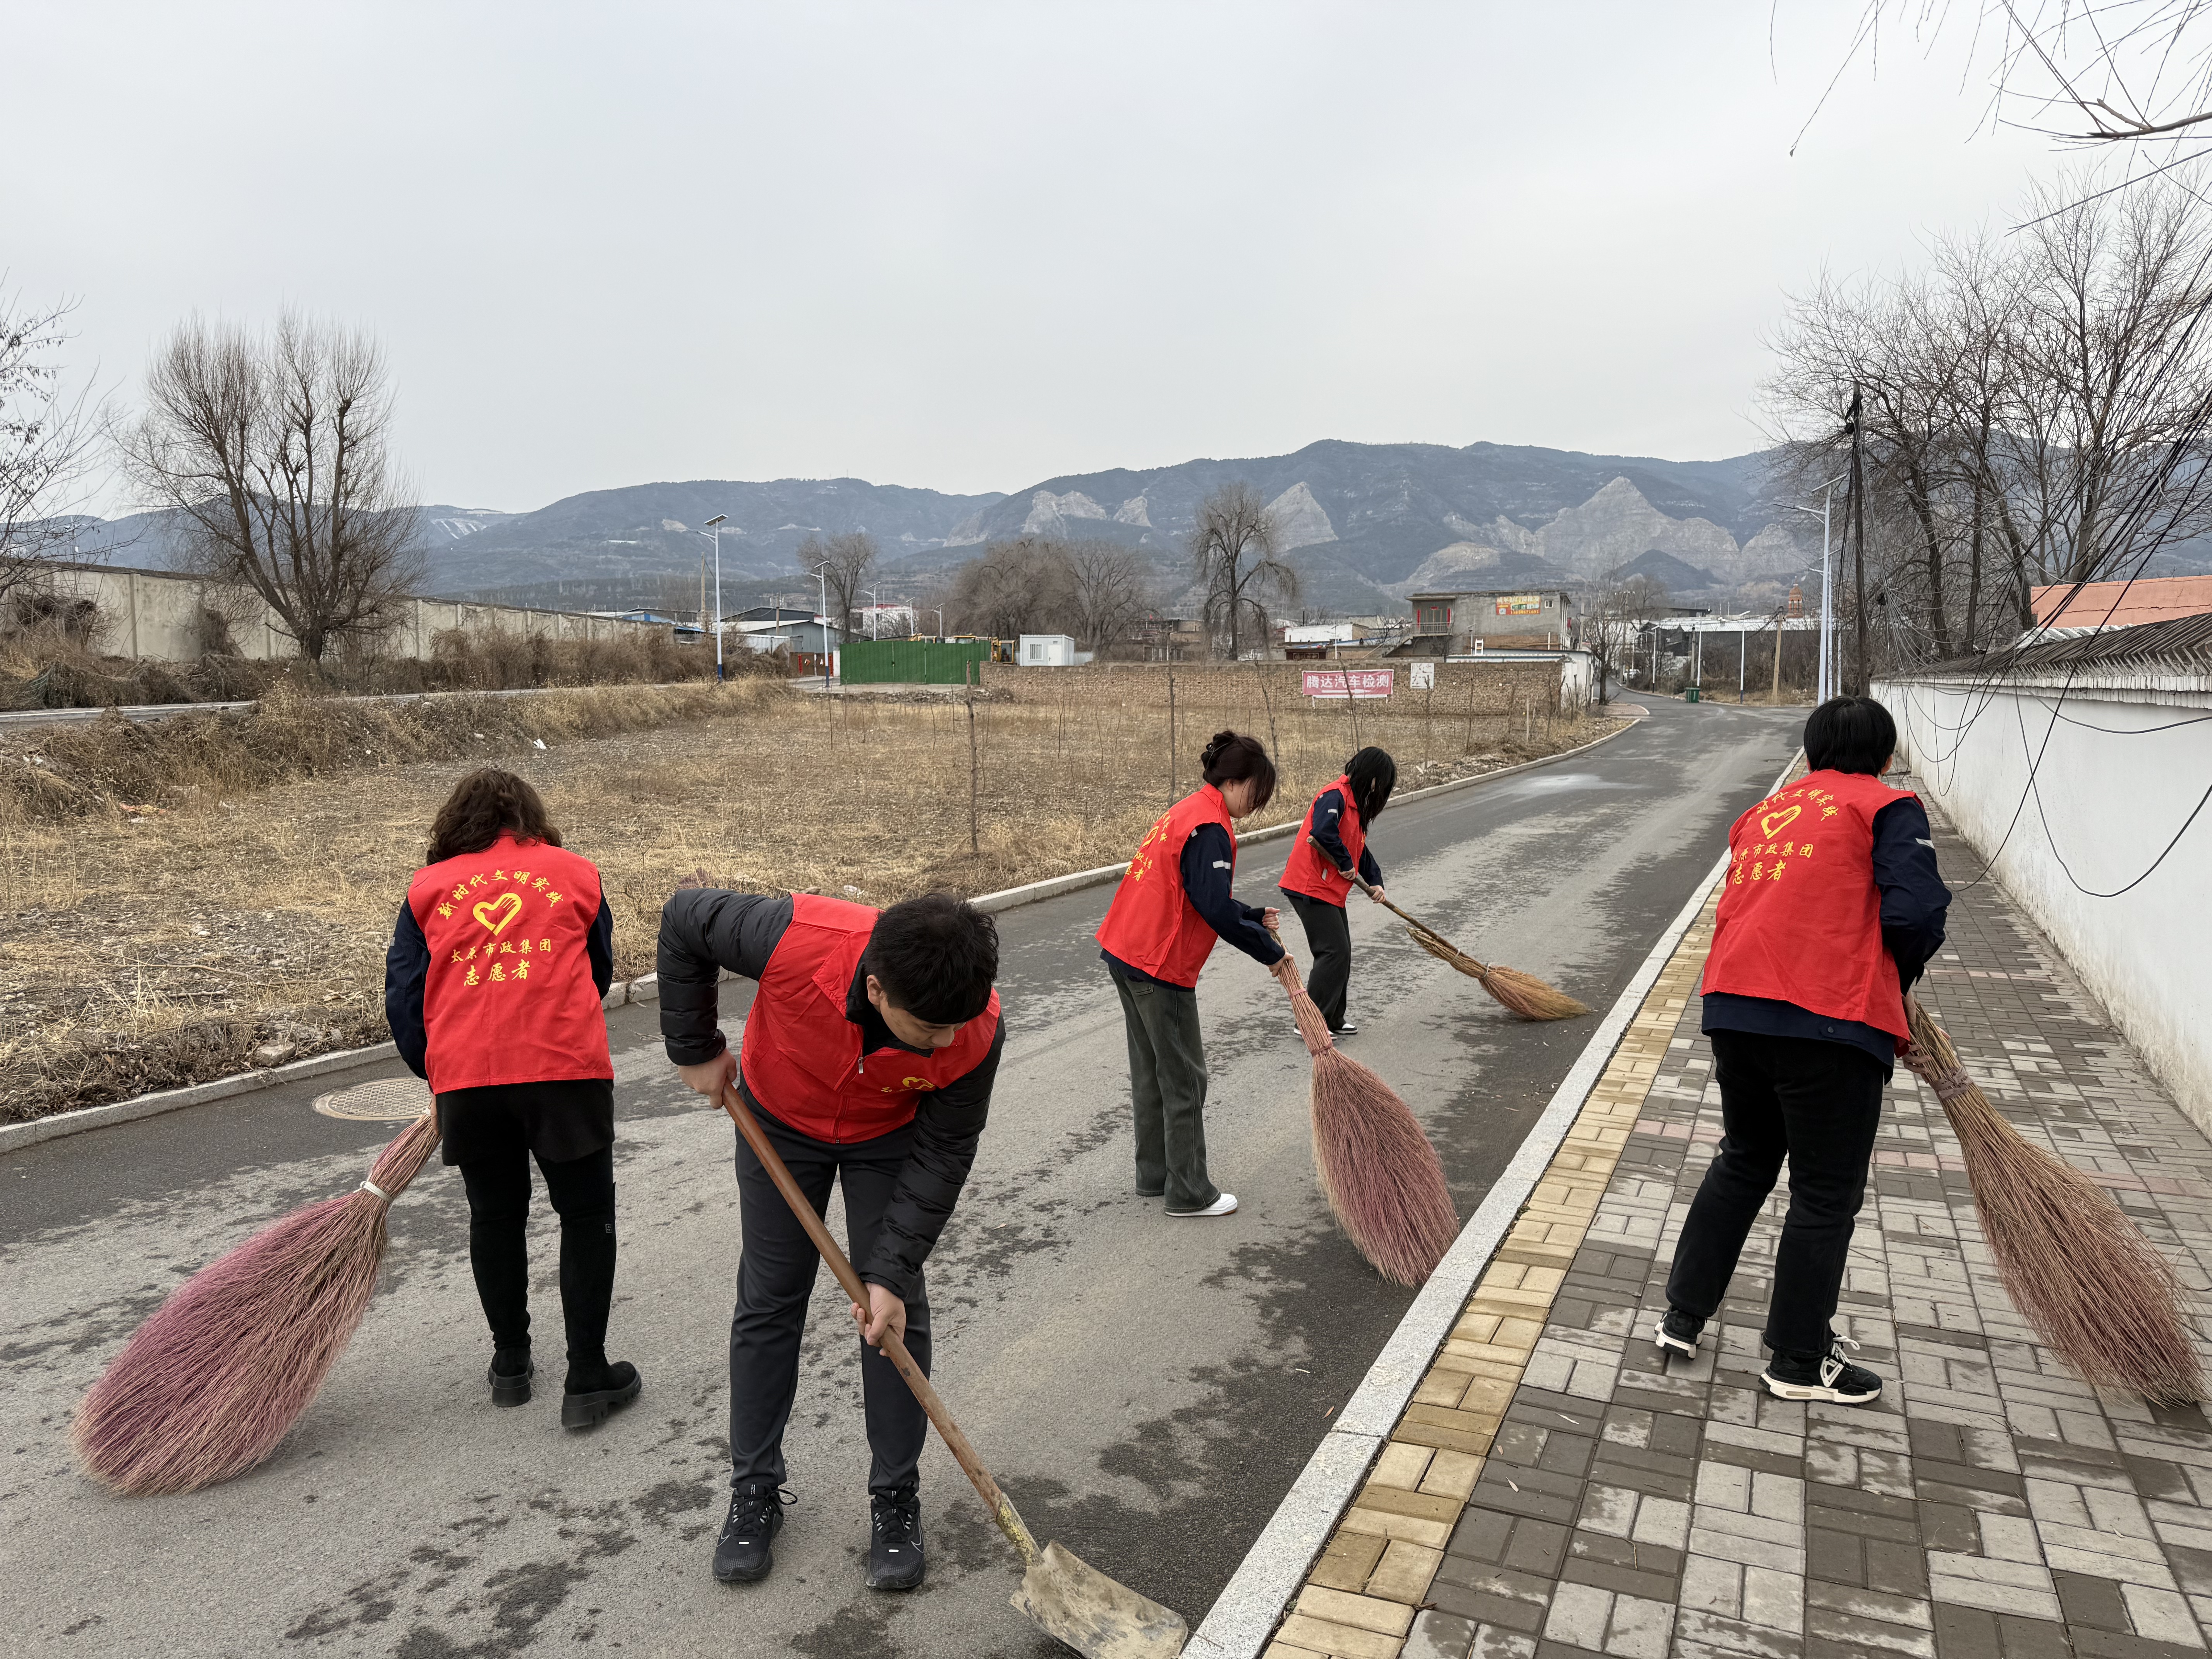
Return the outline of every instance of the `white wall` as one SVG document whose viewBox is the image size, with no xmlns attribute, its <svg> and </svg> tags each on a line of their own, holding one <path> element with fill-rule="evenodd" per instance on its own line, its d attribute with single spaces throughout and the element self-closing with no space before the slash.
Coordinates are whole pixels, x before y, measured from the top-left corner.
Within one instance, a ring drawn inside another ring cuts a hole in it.
<svg viewBox="0 0 2212 1659">
<path fill-rule="evenodd" d="M 202 656 L 200 611 L 208 600 L 208 584 L 196 578 L 167 573 L 101 567 L 64 566 L 56 570 L 52 584 L 58 593 L 90 600 L 98 607 L 101 626 L 97 648 L 118 656 L 188 662 Z M 408 600 L 396 624 L 380 642 L 386 654 L 412 658 L 428 657 L 434 635 L 441 630 L 503 629 L 511 633 L 581 639 L 616 639 L 641 631 L 666 633 L 666 625 L 563 612 L 430 599 Z M 258 597 L 245 593 L 227 600 L 222 607 L 232 618 L 230 637 L 239 656 L 254 659 L 294 658 L 297 646 Z"/>
<path fill-rule="evenodd" d="M 2212 1133 L 2212 805 L 2205 809 L 2154 872 L 2119 896 L 2098 898 L 2140 878 L 2191 816 L 2212 779 L 2212 688 L 2200 676 L 2137 677 L 2137 684 L 2063 689 L 2063 681 L 2005 691 L 1936 680 L 1877 683 L 1874 693 L 1892 712 L 1923 794 L 1940 806 L 1978 856 L 1972 866 L 1944 871 L 1954 889 L 1994 854 L 1993 874 L 2048 936 L 2197 1125 Z"/>
</svg>

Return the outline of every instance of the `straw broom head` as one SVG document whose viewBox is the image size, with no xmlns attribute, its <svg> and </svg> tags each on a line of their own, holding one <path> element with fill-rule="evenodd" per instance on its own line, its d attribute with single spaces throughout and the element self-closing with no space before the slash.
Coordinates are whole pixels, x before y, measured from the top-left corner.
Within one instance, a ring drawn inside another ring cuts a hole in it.
<svg viewBox="0 0 2212 1659">
<path fill-rule="evenodd" d="M 1587 1006 L 1533 975 L 1506 967 L 1481 963 L 1419 924 L 1411 924 L 1407 931 L 1425 951 L 1478 981 L 1494 1000 L 1516 1015 L 1534 1021 L 1547 1021 L 1586 1015 L 1591 1012 Z"/>
<path fill-rule="evenodd" d="M 385 1148 L 370 1172 L 368 1187 L 305 1207 L 270 1226 L 193 1275 L 142 1326 L 88 1392 L 72 1425 L 70 1440 L 89 1476 L 127 1496 L 189 1492 L 243 1474 L 269 1456 L 310 1403 L 366 1313 L 386 1243 L 387 1205 L 416 1175 L 440 1137 L 435 1113 L 426 1113 Z"/>
<path fill-rule="evenodd" d="M 1410 1287 L 1424 1283 L 1457 1236 L 1460 1224 L 1437 1153 L 1410 1109 L 1377 1075 L 1336 1048 L 1319 1010 L 1302 988 L 1291 994 L 1294 1017 L 1313 1058 L 1310 1114 L 1316 1171 L 1332 1212 L 1355 1246 L 1385 1278 Z"/>
<path fill-rule="evenodd" d="M 1914 1044 L 1899 1058 L 1934 1088 L 1960 1143 L 1985 1239 L 2010 1298 L 2037 1334 L 2094 1386 L 2130 1391 L 2154 1401 L 2179 1404 L 2203 1398 L 2203 1377 L 2184 1305 L 2185 1293 L 2170 1265 L 2106 1193 L 2074 1167 L 2030 1144 L 2006 1121 L 1967 1074 L 1947 1033 L 1910 997 L 1906 1006 Z"/>
</svg>

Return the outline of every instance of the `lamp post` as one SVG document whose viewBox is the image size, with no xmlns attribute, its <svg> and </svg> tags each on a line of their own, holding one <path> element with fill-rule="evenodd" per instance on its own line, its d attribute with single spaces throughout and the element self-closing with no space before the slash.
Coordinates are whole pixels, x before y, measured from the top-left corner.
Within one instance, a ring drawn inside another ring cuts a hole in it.
<svg viewBox="0 0 2212 1659">
<path fill-rule="evenodd" d="M 826 574 L 828 560 L 811 572 L 817 574 L 820 583 L 820 606 L 819 619 L 823 680 L 824 691 L 830 689 L 831 657 L 829 637 L 829 622 L 826 602 Z"/>
<path fill-rule="evenodd" d="M 723 616 L 719 562 L 719 527 L 726 520 L 726 515 L 719 514 L 707 522 L 707 529 L 711 532 L 714 546 L 714 633 L 716 677 L 719 684 L 725 680 L 723 649 Z"/>
<path fill-rule="evenodd" d="M 1831 504 L 1832 489 L 1846 479 L 1844 474 L 1823 484 L 1823 501 L 1818 514 L 1823 520 L 1823 547 L 1817 702 L 1825 702 L 1834 692 L 1835 668 L 1832 635 L 1832 570 L 1831 548 Z M 1812 515 L 1814 508 L 1790 502 L 1791 508 Z"/>
<path fill-rule="evenodd" d="M 872 588 L 862 590 L 867 593 L 870 602 L 871 641 L 878 638 L 879 605 L 878 602 L 878 590 Z"/>
</svg>

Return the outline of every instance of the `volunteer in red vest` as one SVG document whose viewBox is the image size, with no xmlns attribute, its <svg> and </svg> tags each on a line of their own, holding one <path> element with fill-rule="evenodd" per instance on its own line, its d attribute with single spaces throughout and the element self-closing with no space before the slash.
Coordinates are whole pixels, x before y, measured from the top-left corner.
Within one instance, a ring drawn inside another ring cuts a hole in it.
<svg viewBox="0 0 2212 1659">
<path fill-rule="evenodd" d="M 1132 1081 L 1137 1191 L 1141 1197 L 1164 1196 L 1168 1215 L 1213 1218 L 1234 1213 L 1238 1201 L 1209 1178 L 1203 1116 L 1208 1079 L 1194 988 L 1217 939 L 1224 939 L 1287 981 L 1291 961 L 1274 936 L 1278 911 L 1243 905 L 1232 894 L 1236 850 L 1232 823 L 1267 805 L 1275 787 L 1276 769 L 1257 738 L 1223 730 L 1201 751 L 1203 787 L 1181 800 L 1151 828 L 1134 854 L 1096 935 L 1124 1011 Z"/>
<path fill-rule="evenodd" d="M 570 1429 L 589 1428 L 638 1397 L 641 1379 L 629 1362 L 609 1362 L 604 1349 L 616 1268 L 613 1084 L 603 1003 L 612 970 L 611 921 L 595 866 L 565 849 L 537 791 L 516 775 L 489 768 L 465 777 L 437 815 L 424 867 L 414 876 L 386 957 L 386 1018 L 401 1057 L 434 1091 L 446 1164 L 459 1167 L 469 1202 L 471 1265 L 495 1346 L 488 1377 L 495 1406 L 520 1407 L 531 1399 L 532 1376 L 526 1235 L 534 1156 L 561 1224 L 559 1278 L 568 1353 L 561 1422 Z"/>
<path fill-rule="evenodd" d="M 958 1199 L 975 1156 L 1004 1044 L 995 981 L 999 945 L 992 920 L 949 895 L 931 895 L 881 910 L 811 894 L 775 896 L 702 888 L 678 893 L 665 905 L 658 953 L 660 1020 L 667 1052 L 688 1086 L 714 1099 L 732 1080 L 816 1212 L 825 1212 L 833 1183 L 842 1187 L 849 1256 L 868 1288 L 869 1306 L 851 1305 L 861 1336 L 860 1359 L 872 1516 L 867 1585 L 884 1591 L 914 1589 L 925 1576 L 917 1468 L 928 1425 L 921 1407 L 875 1342 L 896 1330 L 925 1373 L 931 1364 L 931 1318 L 923 1267 Z M 736 1157 L 743 1246 L 729 1348 L 732 1495 L 714 1556 L 714 1575 L 726 1583 L 766 1577 L 786 1501 L 783 1436 L 794 1401 L 806 1310 L 819 1255 L 757 1158 L 739 1137 Z M 722 968 L 759 982 L 734 1055 L 719 1030 L 716 981 Z"/>
<path fill-rule="evenodd" d="M 1777 1249 L 1764 1341 L 1773 1353 L 1760 1381 L 1778 1399 L 1859 1404 L 1879 1395 L 1881 1378 L 1849 1358 L 1832 1325 L 1871 1158 L 1884 1086 L 1910 1037 L 1902 999 L 1942 945 L 1950 895 L 1939 877 L 1926 813 L 1915 796 L 1881 783 L 1896 744 L 1891 715 L 1870 697 L 1837 697 L 1811 714 L 1803 739 L 1809 774 L 1742 814 L 1730 831 L 1731 855 L 1702 986 L 1702 1024 L 1713 1051 L 1724 1136 L 1687 1215 L 1668 1284 L 1668 1307 L 1654 1335 L 1661 1348 L 1693 1355 L 1703 1325 L 1719 1308 L 1749 1229 L 1788 1160 L 1790 1198 Z"/>
<path fill-rule="evenodd" d="M 1336 1036 L 1353 1036 L 1358 1028 L 1346 1018 L 1352 944 L 1346 909 L 1355 867 L 1379 901 L 1383 892 L 1383 874 L 1366 844 L 1366 831 L 1386 806 L 1397 775 L 1394 760 L 1384 750 L 1370 746 L 1361 749 L 1347 763 L 1343 775 L 1316 796 L 1290 855 L 1279 885 L 1304 926 L 1313 958 L 1306 988 Z"/>
</svg>

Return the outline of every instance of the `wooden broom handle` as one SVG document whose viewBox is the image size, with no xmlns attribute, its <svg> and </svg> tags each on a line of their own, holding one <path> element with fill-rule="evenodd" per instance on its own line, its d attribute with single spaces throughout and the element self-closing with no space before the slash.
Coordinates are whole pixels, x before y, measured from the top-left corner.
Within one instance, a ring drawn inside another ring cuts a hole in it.
<svg viewBox="0 0 2212 1659">
<path fill-rule="evenodd" d="M 1460 951 L 1441 934 L 1376 891 L 1364 879 L 1356 867 L 1343 872 L 1370 897 L 1382 903 L 1411 927 L 1433 939 L 1457 955 L 1465 956 L 1470 963 L 1477 960 Z M 1309 835 L 1307 840 L 1327 859 L 1328 854 L 1316 838 Z"/>
<path fill-rule="evenodd" d="M 1012 1504 L 989 1473 L 896 1331 L 885 1329 L 878 1347 L 902 1376 L 1026 1566 L 1038 1559 L 1039 1547 Z M 866 1288 L 732 1085 L 724 1085 L 720 1102 L 853 1303 L 865 1309 L 870 1304 Z"/>
</svg>

